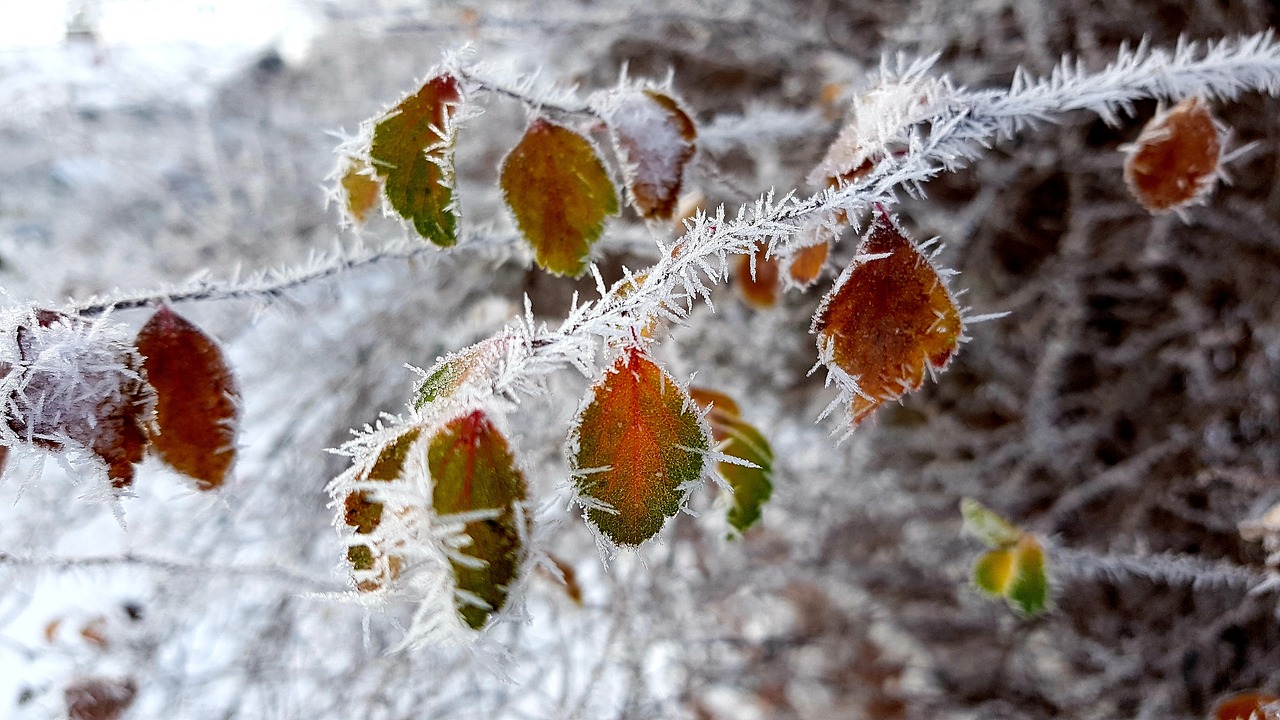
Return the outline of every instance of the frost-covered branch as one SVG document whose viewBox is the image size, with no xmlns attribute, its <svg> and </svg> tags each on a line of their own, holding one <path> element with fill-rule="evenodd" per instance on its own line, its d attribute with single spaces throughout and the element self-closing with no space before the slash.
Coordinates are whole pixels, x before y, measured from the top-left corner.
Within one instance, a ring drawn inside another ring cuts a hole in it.
<svg viewBox="0 0 1280 720">
<path fill-rule="evenodd" d="M 1274 574 L 1228 563 L 1203 560 L 1196 557 L 1162 554 L 1144 556 L 1099 554 L 1085 550 L 1051 547 L 1049 551 L 1053 560 L 1055 574 L 1062 578 L 1091 578 L 1119 582 L 1134 578 L 1170 585 L 1186 585 L 1199 589 L 1229 589 L 1241 592 L 1274 592 L 1280 589 L 1280 584 Z"/>
</svg>

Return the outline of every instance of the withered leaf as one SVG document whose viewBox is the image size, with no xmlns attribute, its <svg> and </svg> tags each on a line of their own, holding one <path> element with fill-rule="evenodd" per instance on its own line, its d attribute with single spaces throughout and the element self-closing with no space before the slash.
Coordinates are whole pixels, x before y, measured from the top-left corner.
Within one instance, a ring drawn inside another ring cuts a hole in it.
<svg viewBox="0 0 1280 720">
<path fill-rule="evenodd" d="M 1190 97 L 1149 121 L 1134 144 L 1129 146 L 1124 168 L 1126 182 L 1134 196 L 1151 212 L 1163 212 L 1187 206 L 1204 197 L 1211 189 L 1217 177 L 1221 154 L 1221 142 L 1215 121 L 1204 102 L 1195 97 Z"/>
<path fill-rule="evenodd" d="M 710 440 L 690 397 L 658 366 L 638 349 L 632 348 L 623 353 L 590 392 L 590 401 L 579 413 L 570 445 L 570 461 L 576 488 L 589 501 L 585 517 L 616 545 L 637 546 L 655 535 L 679 509 L 691 485 L 703 477 Z"/>
<path fill-rule="evenodd" d="M 376 177 L 367 163 L 355 158 L 347 158 L 346 166 L 340 181 L 344 215 L 357 225 L 365 223 L 369 213 L 376 205 L 383 185 Z"/>
<path fill-rule="evenodd" d="M 852 395 L 848 414 L 855 426 L 884 402 L 894 400 L 920 387 L 928 369 L 943 370 L 956 350 L 964 332 L 959 309 L 938 272 L 891 218 L 882 213 L 867 231 L 856 257 L 821 303 L 812 325 L 820 355 L 841 387 Z"/>
<path fill-rule="evenodd" d="M 452 119 L 462 99 L 460 84 L 452 75 L 442 74 L 427 80 L 416 93 L 405 98 L 375 124 L 370 153 L 377 175 L 384 180 L 384 192 L 393 210 L 412 224 L 420 236 L 441 247 L 451 247 L 457 243 L 457 217 L 455 212 L 453 154 L 456 132 Z"/>
<path fill-rule="evenodd" d="M 137 686 L 132 678 L 119 679 L 98 677 L 79 679 L 65 688 L 64 695 L 69 720 L 119 720 L 132 704 L 137 694 Z"/>
<path fill-rule="evenodd" d="M 617 193 L 602 162 L 590 142 L 579 133 L 538 117 L 531 122 L 521 140 L 503 161 L 501 172 L 502 191 L 522 233 L 535 251 L 537 263 L 545 270 L 560 275 L 579 276 L 585 269 L 590 249 L 603 232 L 605 218 L 618 212 Z"/>
<path fill-rule="evenodd" d="M 750 306 L 761 309 L 774 306 L 777 302 L 781 289 L 779 264 L 777 258 L 772 256 L 766 257 L 766 246 L 762 243 L 758 243 L 753 253 L 738 255 L 735 261 L 735 282 L 743 298 Z M 754 276 L 751 270 L 754 258 Z"/>
<path fill-rule="evenodd" d="M 480 567 L 455 560 L 451 562 L 457 588 L 465 593 L 455 597 L 458 612 L 469 627 L 479 630 L 493 613 L 501 610 L 519 571 L 523 553 L 523 530 L 516 506 L 527 498 L 527 483 L 505 438 L 481 409 L 450 421 L 430 440 L 428 459 L 433 485 L 433 508 L 441 516 L 484 510 L 494 510 L 494 517 L 466 522 L 464 531 L 471 541 L 459 552 L 482 562 Z M 484 605 L 477 604 L 472 598 L 478 598 Z"/>
<path fill-rule="evenodd" d="M 164 305 L 150 319 L 137 334 L 136 347 L 142 357 L 146 377 L 156 394 L 156 432 L 151 438 L 153 448 L 163 461 L 179 472 L 195 480 L 200 491 L 219 488 L 228 477 L 236 457 L 235 443 L 238 426 L 239 391 L 221 350 L 213 339 Z"/>
<path fill-rule="evenodd" d="M 627 93 L 612 106 L 607 115 L 607 123 L 620 153 L 629 167 L 629 186 L 631 197 L 638 211 L 645 219 L 670 219 L 676 207 L 682 184 L 684 167 L 696 152 L 697 129 L 691 118 L 671 96 L 652 90 Z"/>
</svg>

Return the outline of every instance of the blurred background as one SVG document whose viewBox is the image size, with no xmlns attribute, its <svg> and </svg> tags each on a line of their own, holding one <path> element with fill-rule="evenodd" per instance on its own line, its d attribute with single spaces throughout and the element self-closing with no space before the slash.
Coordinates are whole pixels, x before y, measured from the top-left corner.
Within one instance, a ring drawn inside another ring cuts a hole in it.
<svg viewBox="0 0 1280 720">
<path fill-rule="evenodd" d="M 1158 109 L 1148 102 L 1117 127 L 1078 113 L 998 144 L 969 169 L 942 177 L 898 209 L 914 238 L 941 237 L 974 313 L 1010 311 L 1009 318 L 978 325 L 948 371 L 899 406 L 885 407 L 841 446 L 814 420 L 833 395 L 815 375 L 809 317 L 856 244 L 845 237 L 819 286 L 756 310 L 727 287 L 656 351 L 674 374 L 730 393 L 774 445 L 776 490 L 759 527 L 726 542 L 710 487 L 649 546 L 604 568 L 582 520 L 558 505 L 543 514 L 548 548 L 575 570 L 585 598 L 578 606 L 550 579 L 533 577 L 520 605 L 529 620 L 500 623 L 473 648 L 398 648 L 415 598 L 367 608 L 333 597 L 347 588 L 344 548 L 324 486 L 345 464 L 326 452 L 382 412 L 402 412 L 418 367 L 497 331 L 530 301 L 541 318 L 562 317 L 578 284 L 541 273 L 518 246 L 478 241 L 410 261 L 388 260 L 275 296 L 182 305 L 177 309 L 223 342 L 245 397 L 236 481 L 208 495 L 148 460 L 118 520 L 109 505 L 85 502 L 86 479 L 53 459 L 14 458 L 0 483 L 0 716 L 103 718 L 1203 718 L 1230 691 L 1280 691 L 1277 590 L 1254 587 L 1267 569 L 1264 549 L 1238 529 L 1280 501 L 1280 208 L 1277 99 L 1254 95 L 1212 110 L 1233 131 L 1230 147 L 1258 143 L 1228 168 L 1232 182 L 1183 217 L 1149 215 L 1125 191 L 1120 150 Z M 613 85 L 620 72 L 672 82 L 703 131 L 686 183 L 731 212 L 770 188 L 810 193 L 803 180 L 838 131 L 845 107 L 886 54 L 940 55 L 935 70 L 971 87 L 1007 87 L 1016 66 L 1044 75 L 1067 53 L 1096 70 L 1144 36 L 1156 46 L 1268 30 L 1280 15 L 1271 3 L 1249 0 L 1066 2 L 999 0 L 648 2 L 361 2 L 282 0 L 0 0 L 0 283 L 6 304 L 64 305 L 71 299 L 309 266 L 319 254 L 373 252 L 415 241 L 392 218 L 345 230 L 327 196 L 339 142 L 426 77 L 443 53 L 469 44 L 469 59 L 587 93 Z M 1040 619 L 1022 619 L 966 584 L 979 544 L 960 535 L 959 497 L 974 497 L 1048 540 L 1056 607 Z M 497 165 L 522 132 L 525 109 L 506 97 L 479 97 L 484 114 L 462 127 L 458 149 L 459 198 L 469 238 L 508 238 L 513 228 L 496 189 Z M 507 419 L 536 497 L 552 499 L 567 473 L 561 445 L 587 380 L 568 372 Z M 676 237 L 627 211 L 610 226 L 597 259 L 607 280 L 657 257 L 636 239 Z M 147 313 L 119 312 L 112 319 L 139 327 Z"/>
</svg>

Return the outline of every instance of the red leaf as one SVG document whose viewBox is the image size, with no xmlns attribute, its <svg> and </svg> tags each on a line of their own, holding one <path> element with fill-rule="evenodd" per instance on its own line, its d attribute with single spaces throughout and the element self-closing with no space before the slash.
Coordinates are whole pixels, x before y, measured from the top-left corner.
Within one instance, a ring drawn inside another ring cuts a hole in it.
<svg viewBox="0 0 1280 720">
<path fill-rule="evenodd" d="M 608 110 L 607 122 L 622 156 L 630 167 L 628 175 L 632 201 L 645 219 L 670 219 L 676 206 L 682 184 L 684 167 L 695 153 L 697 130 L 689 115 L 668 95 L 651 90 L 626 94 Z"/>
<path fill-rule="evenodd" d="M 678 511 L 690 485 L 703 477 L 710 440 L 707 430 L 689 396 L 661 368 L 634 347 L 623 354 L 592 389 L 590 402 L 580 411 L 571 445 L 570 461 L 579 494 L 602 505 L 590 505 L 586 512 L 587 519 L 615 544 L 635 546 L 652 537 Z"/>
<path fill-rule="evenodd" d="M 859 249 L 860 257 L 886 254 L 878 259 L 855 259 L 820 305 L 811 330 L 818 334 L 818 351 L 842 389 L 851 395 L 850 417 L 855 426 L 880 405 L 921 387 L 927 369 L 943 370 L 957 348 L 963 332 L 961 313 L 938 273 L 892 219 L 883 214 L 871 225 Z"/>
<path fill-rule="evenodd" d="M 554 274 L 576 276 L 584 271 L 590 249 L 603 232 L 605 217 L 618 213 L 617 194 L 604 166 L 590 142 L 579 133 L 537 117 L 530 124 L 521 140 L 503 161 L 501 172 L 502 191 L 522 233 L 535 251 L 539 266 Z"/>
<path fill-rule="evenodd" d="M 211 490 L 223 485 L 236 458 L 235 440 L 238 423 L 239 392 L 221 351 L 213 340 L 189 322 L 165 306 L 159 309 L 137 334 L 136 347 L 144 359 L 143 365 L 147 379 L 156 392 L 156 425 L 159 432 L 152 437 L 153 448 L 168 465 L 195 480 L 200 490 Z"/>
<path fill-rule="evenodd" d="M 79 680 L 66 687 L 64 693 L 69 720 L 118 720 L 131 706 L 137 693 L 136 683 L 130 678 L 116 679 L 93 677 Z"/>
<path fill-rule="evenodd" d="M 1280 696 L 1259 692 L 1244 692 L 1232 695 L 1219 701 L 1215 709 L 1215 720 L 1273 720 L 1280 717 L 1280 708 L 1274 704 L 1280 703 Z"/>
<path fill-rule="evenodd" d="M 411 222 L 420 236 L 441 247 L 451 247 L 457 243 L 457 219 L 454 209 L 454 193 L 453 149 L 455 134 L 452 119 L 461 100 L 461 88 L 456 78 L 446 74 L 431 78 L 414 94 L 408 96 L 376 122 L 370 149 L 370 157 L 378 174 L 385 182 L 385 193 L 391 207 L 403 218 Z"/>
</svg>

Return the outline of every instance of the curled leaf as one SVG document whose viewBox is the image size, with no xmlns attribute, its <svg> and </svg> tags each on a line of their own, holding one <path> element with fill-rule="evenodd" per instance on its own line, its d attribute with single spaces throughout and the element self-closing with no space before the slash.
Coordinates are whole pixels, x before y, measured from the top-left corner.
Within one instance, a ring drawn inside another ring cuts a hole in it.
<svg viewBox="0 0 1280 720">
<path fill-rule="evenodd" d="M 378 175 L 384 182 L 384 192 L 393 210 L 412 225 L 420 236 L 441 247 L 451 247 L 457 243 L 457 220 L 454 198 L 453 148 L 456 140 L 456 128 L 452 120 L 462 99 L 460 84 L 452 75 L 442 74 L 430 79 L 414 94 L 408 96 L 375 122 L 369 155 Z"/>
<path fill-rule="evenodd" d="M 482 628 L 491 613 L 499 611 L 505 604 L 510 586 L 516 579 L 523 554 L 523 518 L 517 514 L 517 505 L 525 500 L 527 493 L 526 481 L 505 438 L 481 410 L 448 422 L 431 440 L 428 450 L 429 467 L 433 483 L 433 508 L 441 516 L 491 510 L 492 517 L 465 523 L 464 531 L 471 542 L 458 551 L 467 558 L 451 560 L 458 593 L 454 603 L 463 619 L 472 630 Z"/>
<path fill-rule="evenodd" d="M 897 399 L 921 386 L 927 371 L 944 369 L 964 336 L 960 311 L 937 270 L 887 214 L 881 214 L 867 231 L 858 254 L 821 303 L 813 322 L 820 357 L 849 400 L 849 417 L 855 426 L 883 403 Z"/>
<path fill-rule="evenodd" d="M 1217 124 L 1204 102 L 1195 97 L 1190 97 L 1152 119 L 1133 144 L 1125 148 L 1127 152 L 1124 168 L 1125 180 L 1131 191 L 1144 207 L 1153 213 L 1180 209 L 1204 198 L 1211 190 L 1218 176 L 1222 148 Z"/>
<path fill-rule="evenodd" d="M 603 231 L 605 218 L 618 212 L 617 192 L 591 142 L 577 132 L 537 117 L 530 124 L 521 140 L 502 162 L 501 189 L 523 235 L 534 249 L 539 266 L 554 274 L 576 276 L 584 271 L 591 246 L 597 241 Z"/>
<path fill-rule="evenodd" d="M 722 461 L 718 463 L 717 469 L 733 490 L 733 504 L 728 511 L 728 519 L 731 525 L 741 533 L 760 520 L 761 510 L 772 494 L 772 470 L 773 454 L 769 443 L 757 429 L 740 418 L 738 404 L 722 393 L 702 388 L 690 388 L 690 395 L 701 408 L 710 408 L 707 415 L 718 450 L 726 455 L 752 463 L 755 467 Z"/>
<path fill-rule="evenodd" d="M 632 202 L 645 219 L 670 219 L 676 207 L 682 183 L 684 167 L 696 152 L 697 129 L 690 117 L 671 96 L 652 90 L 629 92 L 619 97 L 606 112 L 607 123 L 616 144 L 628 167 L 628 183 Z"/>
<path fill-rule="evenodd" d="M 139 331 L 135 342 L 148 380 L 156 395 L 156 432 L 151 437 L 152 447 L 162 460 L 179 472 L 195 480 L 199 489 L 210 490 L 221 486 L 229 474 L 236 457 L 235 440 L 238 423 L 239 391 L 221 351 L 213 340 L 185 319 L 163 305 Z"/>
<path fill-rule="evenodd" d="M 576 489 L 586 502 L 586 519 L 616 545 L 637 546 L 655 535 L 682 504 L 691 485 L 703 477 L 710 438 L 688 394 L 640 350 L 632 348 L 623 353 L 590 392 L 588 402 L 578 414 L 568 453 Z"/>
</svg>

